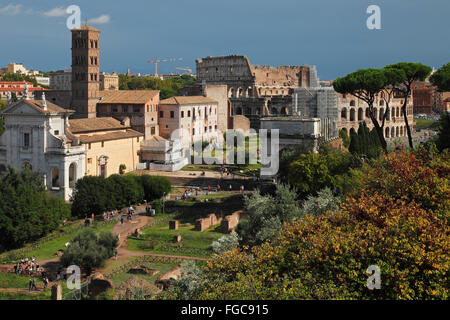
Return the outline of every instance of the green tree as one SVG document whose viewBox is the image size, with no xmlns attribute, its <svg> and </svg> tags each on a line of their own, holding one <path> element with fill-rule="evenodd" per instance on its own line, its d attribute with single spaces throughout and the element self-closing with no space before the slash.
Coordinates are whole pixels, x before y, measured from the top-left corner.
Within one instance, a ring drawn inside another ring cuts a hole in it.
<svg viewBox="0 0 450 320">
<path fill-rule="evenodd" d="M 450 113 L 446 112 L 444 112 L 441 116 L 439 123 L 439 125 L 438 134 L 436 142 L 436 147 L 441 151 L 445 149 L 450 149 Z"/>
<path fill-rule="evenodd" d="M 402 93 L 403 99 L 403 104 L 401 108 L 402 113 L 404 117 L 408 138 L 410 148 L 414 148 L 413 144 L 411 131 L 407 115 L 407 109 L 408 101 L 411 97 L 412 89 L 412 84 L 417 81 L 423 81 L 431 74 L 432 70 L 429 66 L 424 65 L 420 63 L 414 63 L 400 62 L 400 63 L 389 65 L 385 68 L 392 69 L 396 69 L 401 71 L 404 75 L 404 79 L 397 88 L 398 92 Z"/>
<path fill-rule="evenodd" d="M 349 151 L 360 156 L 365 156 L 369 158 L 376 158 L 380 155 L 381 151 L 381 145 L 377 134 L 374 130 L 370 131 L 364 121 L 360 123 L 357 133 L 352 133 Z"/>
<path fill-rule="evenodd" d="M 145 174 L 139 177 L 144 190 L 144 199 L 150 202 L 154 200 L 161 199 L 164 194 L 170 193 L 172 187 L 170 181 L 166 177 L 160 176 L 150 176 Z"/>
<path fill-rule="evenodd" d="M 98 236 L 90 227 L 83 230 L 71 241 L 69 246 L 61 258 L 61 264 L 65 267 L 72 265 L 76 265 L 80 267 L 88 274 L 90 274 L 94 268 L 102 267 L 108 258 L 112 257 L 114 249 L 117 245 L 117 238 L 113 236 L 111 232 L 104 231 Z"/>
<path fill-rule="evenodd" d="M 350 138 L 345 129 L 341 129 L 339 132 L 339 136 L 342 140 L 343 144 L 344 147 L 349 148 L 350 144 Z"/>
<path fill-rule="evenodd" d="M 105 177 L 90 176 L 86 176 L 76 181 L 74 192 L 72 196 L 72 215 L 78 217 L 84 217 L 93 213 L 96 215 L 101 214 L 107 210 L 114 209 L 110 207 L 117 205 L 116 199 L 112 198 L 108 192 L 106 192 L 107 188 L 107 183 Z"/>
<path fill-rule="evenodd" d="M 264 196 L 258 191 L 244 198 L 245 208 L 248 213 L 248 217 L 242 220 L 239 224 L 236 231 L 242 239 L 243 243 L 250 244 L 259 244 L 268 241 L 281 230 L 285 222 L 291 221 L 301 216 L 302 212 L 297 205 L 296 196 L 296 192 L 287 185 L 279 184 L 276 188 L 274 196 L 268 195 Z"/>
<path fill-rule="evenodd" d="M 362 69 L 349 74 L 344 77 L 336 79 L 333 83 L 333 86 L 336 91 L 342 94 L 350 94 L 367 103 L 369 116 L 376 130 L 384 152 L 387 153 L 387 144 L 385 139 L 382 125 L 380 125 L 376 116 L 376 110 L 374 106 L 375 99 L 378 95 L 389 83 L 384 70 L 374 69 Z"/>
<path fill-rule="evenodd" d="M 437 70 L 430 78 L 431 83 L 436 86 L 437 86 L 440 91 L 450 91 L 450 63 L 447 63 Z"/>
<path fill-rule="evenodd" d="M 33 172 L 25 166 L 20 172 L 9 166 L 6 172 L 0 173 L 0 243 L 3 249 L 11 249 L 19 247 L 27 242 L 35 240 L 44 236 L 56 229 L 63 220 L 70 217 L 70 209 L 63 199 L 51 195 L 45 190 L 42 178 L 38 172 Z"/>
</svg>

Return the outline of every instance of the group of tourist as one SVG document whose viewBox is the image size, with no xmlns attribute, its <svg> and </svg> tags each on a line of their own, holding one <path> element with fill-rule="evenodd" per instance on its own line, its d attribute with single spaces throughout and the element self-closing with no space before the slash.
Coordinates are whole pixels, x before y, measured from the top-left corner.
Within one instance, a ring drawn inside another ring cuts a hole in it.
<svg viewBox="0 0 450 320">
<path fill-rule="evenodd" d="M 21 260 L 21 261 L 14 265 L 14 273 L 17 275 L 28 275 L 30 276 L 37 275 L 44 270 L 40 267 L 40 266 L 36 261 L 34 255 L 31 259 L 25 258 Z"/>
<path fill-rule="evenodd" d="M 110 210 L 112 211 L 107 211 L 103 213 L 103 219 L 104 221 L 108 221 L 112 220 L 116 215 L 117 217 L 118 212 L 114 210 Z"/>
</svg>

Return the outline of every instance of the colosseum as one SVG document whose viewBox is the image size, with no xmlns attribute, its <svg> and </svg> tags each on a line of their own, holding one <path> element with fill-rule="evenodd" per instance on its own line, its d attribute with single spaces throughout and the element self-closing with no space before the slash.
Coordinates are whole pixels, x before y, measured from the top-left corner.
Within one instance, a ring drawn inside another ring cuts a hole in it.
<svg viewBox="0 0 450 320">
<path fill-rule="evenodd" d="M 368 108 L 367 103 L 350 95 L 345 95 L 339 94 L 338 104 L 338 108 L 340 116 L 339 127 L 338 125 L 339 130 L 344 129 L 349 135 L 353 131 L 357 131 L 360 122 L 365 121 L 369 129 L 373 128 L 372 122 L 368 114 Z M 401 107 L 403 104 L 403 98 L 398 96 L 394 96 L 389 105 L 390 111 L 386 119 L 384 130 L 385 139 L 407 136 L 404 118 L 401 112 Z M 375 110 L 375 114 L 381 124 L 384 114 L 386 106 L 384 100 L 377 96 L 375 103 L 374 101 Z M 408 99 L 407 110 L 408 123 L 413 127 L 413 100 L 410 96 Z"/>
<path fill-rule="evenodd" d="M 197 76 L 197 80 L 201 83 L 209 85 L 218 85 L 223 84 L 227 85 L 228 97 L 231 104 L 231 114 L 236 115 L 244 115 L 250 119 L 251 126 L 254 128 L 259 128 L 259 119 L 263 116 L 288 115 L 291 113 L 293 89 L 299 87 L 309 87 L 314 80 L 315 72 L 309 72 L 315 67 L 309 66 L 283 66 L 275 67 L 260 65 L 251 65 L 249 60 L 246 56 L 230 55 L 232 56 L 212 57 L 208 57 L 196 60 Z"/>
</svg>

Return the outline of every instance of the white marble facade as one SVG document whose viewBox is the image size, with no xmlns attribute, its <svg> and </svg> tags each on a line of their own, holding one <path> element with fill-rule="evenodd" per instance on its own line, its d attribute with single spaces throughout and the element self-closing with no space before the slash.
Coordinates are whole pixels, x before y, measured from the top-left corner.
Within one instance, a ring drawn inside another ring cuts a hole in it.
<svg viewBox="0 0 450 320">
<path fill-rule="evenodd" d="M 23 99 L 14 103 L 10 103 L 2 113 L 4 118 L 5 130 L 0 137 L 0 170 L 9 165 L 18 169 L 25 165 L 31 166 L 32 170 L 40 172 L 48 190 L 62 197 L 66 200 L 70 199 L 76 180 L 84 176 L 84 166 L 85 152 L 84 147 L 75 141 L 67 137 L 68 118 L 73 111 L 64 109 L 45 101 L 45 94 L 42 101 Z"/>
</svg>

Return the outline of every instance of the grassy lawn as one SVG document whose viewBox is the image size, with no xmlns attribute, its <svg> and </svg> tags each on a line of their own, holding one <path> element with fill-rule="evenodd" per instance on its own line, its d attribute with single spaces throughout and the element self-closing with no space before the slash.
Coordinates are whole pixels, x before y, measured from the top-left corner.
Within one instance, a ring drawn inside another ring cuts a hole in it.
<svg viewBox="0 0 450 320">
<path fill-rule="evenodd" d="M 0 300 L 50 300 L 51 298 L 51 290 L 49 289 L 37 295 L 33 294 L 16 293 L 8 292 L 0 292 Z"/>
<path fill-rule="evenodd" d="M 30 277 L 25 276 L 21 276 L 14 274 L 9 273 L 11 274 L 0 274 L 0 288 L 28 288 Z M 38 283 L 41 279 L 35 278 Z"/>
<path fill-rule="evenodd" d="M 235 196 L 236 196 L 236 194 L 230 193 L 222 193 L 218 192 L 220 193 L 214 193 L 207 195 L 203 195 L 197 196 L 194 198 L 198 200 L 211 199 L 218 199 L 229 198 Z"/>
<path fill-rule="evenodd" d="M 422 119 L 414 119 L 414 120 L 416 123 L 415 128 L 419 130 L 424 129 L 426 129 L 437 130 L 439 126 L 439 122 L 438 121 Z"/>
<path fill-rule="evenodd" d="M 37 261 L 48 260 L 56 257 L 55 254 L 58 250 L 62 250 L 65 249 L 65 244 L 73 239 L 81 230 L 80 228 L 75 228 L 72 226 L 70 226 L 71 229 L 67 230 L 60 236 L 45 242 L 41 246 L 31 250 L 21 253 L 21 249 L 9 251 L 1 254 L 0 257 L 0 261 L 4 260 L 4 259 L 8 260 L 8 256 L 9 257 L 17 256 L 17 258 L 22 257 L 29 257 L 36 256 Z M 93 226 L 94 230 L 98 232 L 103 231 L 111 231 L 115 223 L 107 223 L 109 224 L 95 225 Z"/>
<path fill-rule="evenodd" d="M 202 232 L 195 231 L 194 221 L 185 219 L 179 220 L 180 226 L 178 230 L 169 230 L 168 222 L 162 225 L 155 225 L 145 229 L 140 237 L 136 237 L 132 236 L 128 238 L 128 249 L 136 251 L 154 253 L 173 255 L 193 256 L 202 257 L 209 257 L 213 253 L 210 247 L 212 242 L 224 235 L 218 232 L 219 225 L 214 226 L 209 229 Z M 181 235 L 181 249 L 173 240 L 176 235 Z"/>
</svg>

